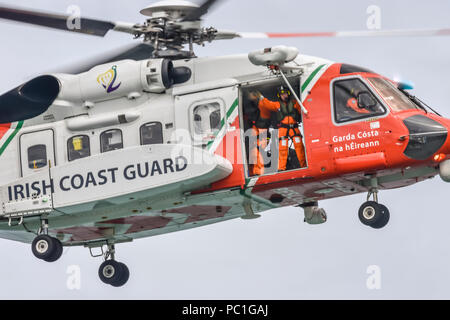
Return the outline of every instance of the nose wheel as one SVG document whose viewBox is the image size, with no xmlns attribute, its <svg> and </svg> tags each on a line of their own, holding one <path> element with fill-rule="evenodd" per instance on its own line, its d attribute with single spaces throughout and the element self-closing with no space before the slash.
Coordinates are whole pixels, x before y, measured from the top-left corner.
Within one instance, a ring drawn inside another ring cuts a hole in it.
<svg viewBox="0 0 450 320">
<path fill-rule="evenodd" d="M 369 226 L 375 229 L 380 229 L 384 227 L 388 224 L 390 217 L 390 213 L 386 206 L 373 201 L 366 201 L 360 208 L 358 214 L 360 220 L 364 225 Z"/>
<path fill-rule="evenodd" d="M 390 219 L 390 213 L 387 207 L 382 204 L 378 203 L 378 189 L 370 189 L 367 199 L 368 201 L 373 195 L 373 201 L 369 201 L 362 204 L 358 212 L 358 216 L 361 222 L 365 225 L 371 227 L 375 229 L 380 229 L 385 227 L 388 223 Z"/>
</svg>

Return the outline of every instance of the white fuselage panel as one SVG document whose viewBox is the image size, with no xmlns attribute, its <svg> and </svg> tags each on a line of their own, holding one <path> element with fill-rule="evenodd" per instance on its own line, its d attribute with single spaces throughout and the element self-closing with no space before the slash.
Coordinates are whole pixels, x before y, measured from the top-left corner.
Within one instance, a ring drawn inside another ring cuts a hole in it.
<svg viewBox="0 0 450 320">
<path fill-rule="evenodd" d="M 27 214 L 27 204 L 33 204 L 32 199 L 39 199 L 43 196 L 48 197 L 44 205 L 48 209 L 48 203 L 52 203 L 54 208 L 60 209 L 76 205 L 90 203 L 106 199 L 115 204 L 126 203 L 140 197 L 148 199 L 158 194 L 158 188 L 164 188 L 165 193 L 172 191 L 174 195 L 199 188 L 206 187 L 211 183 L 227 177 L 232 171 L 232 167 L 229 161 L 225 159 L 198 148 L 187 145 L 174 145 L 161 144 L 155 145 L 140 146 L 99 154 L 86 159 L 80 159 L 33 174 L 25 177 L 5 186 L 0 187 L 3 211 L 1 215 L 17 214 L 18 210 Z M 34 211 L 42 208 L 36 208 L 30 205 L 29 211 Z"/>
</svg>

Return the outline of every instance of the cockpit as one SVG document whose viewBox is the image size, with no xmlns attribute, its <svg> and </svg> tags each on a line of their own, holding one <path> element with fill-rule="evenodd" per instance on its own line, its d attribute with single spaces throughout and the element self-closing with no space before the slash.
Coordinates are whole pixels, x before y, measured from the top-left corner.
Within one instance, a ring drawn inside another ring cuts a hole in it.
<svg viewBox="0 0 450 320">
<path fill-rule="evenodd" d="M 370 77 L 366 79 L 370 82 L 370 83 L 394 112 L 399 112 L 409 110 L 420 110 L 422 109 L 411 100 L 406 94 L 395 87 L 392 83 L 385 79 L 376 77 Z"/>
<path fill-rule="evenodd" d="M 333 97 L 335 120 L 338 124 L 351 121 L 358 120 L 368 117 L 375 117 L 380 116 L 386 113 L 385 107 L 387 107 L 394 113 L 415 110 L 434 113 L 440 117 L 439 113 L 434 110 L 421 100 L 408 92 L 411 88 L 407 88 L 401 83 L 397 84 L 383 77 L 372 71 L 356 66 L 346 64 L 342 64 L 340 71 L 341 77 L 333 81 Z"/>
</svg>

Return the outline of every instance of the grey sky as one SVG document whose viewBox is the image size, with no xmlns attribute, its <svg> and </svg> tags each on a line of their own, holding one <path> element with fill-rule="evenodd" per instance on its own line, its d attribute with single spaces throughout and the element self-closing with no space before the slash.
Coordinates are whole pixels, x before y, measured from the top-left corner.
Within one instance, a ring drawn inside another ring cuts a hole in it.
<svg viewBox="0 0 450 320">
<path fill-rule="evenodd" d="M 303 212 L 295 208 L 287 208 L 266 212 L 260 219 L 251 221 L 237 220 L 118 245 L 118 260 L 127 263 L 131 272 L 130 282 L 124 287 L 117 289 L 100 282 L 96 273 L 102 260 L 91 258 L 86 248 L 67 248 L 62 258 L 53 265 L 34 259 L 29 246 L 0 239 L 1 262 L 0 267 L 0 299 L 48 298 L 77 299 L 255 299 L 352 298 L 373 299 L 410 298 L 450 298 L 450 236 L 448 230 L 450 219 L 447 197 L 450 187 L 438 178 L 404 189 L 382 192 L 379 199 L 391 210 L 391 221 L 384 230 L 375 230 L 362 226 L 357 217 L 357 210 L 365 198 L 364 194 L 322 202 L 330 218 L 324 226 L 310 226 L 303 223 Z M 366 28 L 367 7 L 374 4 L 381 7 L 383 29 L 449 27 L 450 1 L 435 1 L 377 0 L 311 1 L 227 0 L 206 18 L 205 25 L 240 31 L 275 32 L 358 30 Z M 200 56 L 241 53 L 278 44 L 294 45 L 303 53 L 364 66 L 390 77 L 397 75 L 416 83 L 416 94 L 446 116 L 450 116 L 450 105 L 448 101 L 450 64 L 450 37 L 423 38 L 243 40 L 218 42 L 196 50 Z M 7 91 L 31 76 L 69 64 L 132 42 L 128 35 L 111 33 L 104 39 L 8 23 L 0 21 L 1 57 L 0 92 Z M 148 5 L 147 1 L 30 0 L 24 1 L 2 0 L 7 4 L 64 12 L 69 5 L 80 5 L 83 15 L 108 20 L 143 22 L 138 10 Z M 66 270 L 69 265 L 80 265 L 82 274 L 81 290 L 69 291 L 66 286 L 67 277 Z M 368 290 L 366 286 L 366 268 L 377 264 L 381 269 L 382 290 Z"/>
</svg>

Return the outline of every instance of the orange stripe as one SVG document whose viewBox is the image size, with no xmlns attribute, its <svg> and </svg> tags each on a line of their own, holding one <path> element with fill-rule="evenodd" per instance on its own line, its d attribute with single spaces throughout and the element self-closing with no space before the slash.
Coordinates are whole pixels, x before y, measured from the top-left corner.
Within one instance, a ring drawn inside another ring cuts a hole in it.
<svg viewBox="0 0 450 320">
<path fill-rule="evenodd" d="M 337 36 L 335 32 L 317 32 L 315 33 L 267 33 L 268 37 L 271 38 L 280 38 L 299 37 L 332 37 Z"/>
<path fill-rule="evenodd" d="M 12 122 L 7 124 L 0 124 L 0 139 L 4 138 L 3 137 L 8 131 L 11 127 Z"/>
</svg>

